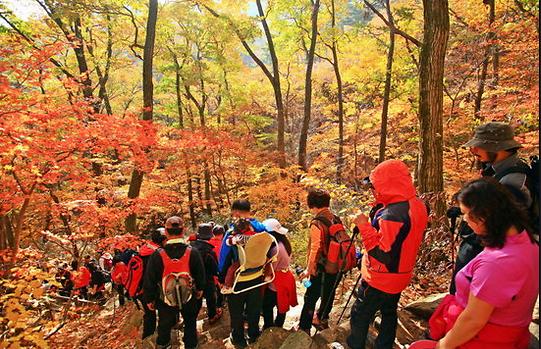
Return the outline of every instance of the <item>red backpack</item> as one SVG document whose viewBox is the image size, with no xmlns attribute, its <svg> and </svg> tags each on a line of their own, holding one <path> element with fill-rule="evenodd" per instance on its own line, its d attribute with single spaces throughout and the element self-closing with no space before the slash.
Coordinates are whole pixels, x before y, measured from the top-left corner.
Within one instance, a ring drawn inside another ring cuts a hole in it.
<svg viewBox="0 0 541 349">
<path fill-rule="evenodd" d="M 142 294 L 142 282 L 144 270 L 144 263 L 142 257 L 147 257 L 151 255 L 158 247 L 147 243 L 141 247 L 140 252 L 136 254 L 131 257 L 127 266 L 127 279 L 124 285 L 129 296 L 133 298 Z"/>
<path fill-rule="evenodd" d="M 351 241 L 350 237 L 338 216 L 334 216 L 332 222 L 327 219 L 327 218 L 320 216 L 314 218 L 314 220 L 323 223 L 324 228 L 322 234 L 323 247 L 322 252 L 322 256 L 320 262 L 324 267 L 326 273 L 335 274 L 339 272 L 346 272 L 352 270 L 356 265 L 355 246 Z"/>
<path fill-rule="evenodd" d="M 163 300 L 167 305 L 180 308 L 180 309 L 191 299 L 193 290 L 193 280 L 190 273 L 190 269 L 189 265 L 190 261 L 191 247 L 187 246 L 184 255 L 178 259 L 173 259 L 168 256 L 164 249 L 160 249 L 159 251 L 163 264 L 164 268 L 162 276 L 162 282 L 161 286 Z"/>
</svg>

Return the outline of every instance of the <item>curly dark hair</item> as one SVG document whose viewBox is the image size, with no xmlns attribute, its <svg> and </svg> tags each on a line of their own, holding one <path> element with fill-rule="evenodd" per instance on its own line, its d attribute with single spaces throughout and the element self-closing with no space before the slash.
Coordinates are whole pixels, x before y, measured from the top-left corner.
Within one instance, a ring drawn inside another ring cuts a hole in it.
<svg viewBox="0 0 541 349">
<path fill-rule="evenodd" d="M 483 221 L 488 234 L 479 236 L 483 245 L 489 247 L 501 248 L 505 245 L 507 231 L 513 226 L 519 231 L 526 230 L 532 242 L 534 242 L 528 223 L 527 214 L 520 204 L 518 204 L 515 198 L 507 187 L 491 177 L 487 177 L 468 182 L 458 194 L 457 198 L 460 203 L 470 209 L 469 214 L 474 218 Z"/>
</svg>

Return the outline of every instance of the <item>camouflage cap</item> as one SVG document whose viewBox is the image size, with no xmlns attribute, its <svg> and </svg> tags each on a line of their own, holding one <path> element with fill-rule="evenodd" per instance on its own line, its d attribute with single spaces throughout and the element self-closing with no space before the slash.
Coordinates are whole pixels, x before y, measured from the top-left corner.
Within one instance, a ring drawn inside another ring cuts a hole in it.
<svg viewBox="0 0 541 349">
<path fill-rule="evenodd" d="M 478 126 L 475 131 L 473 138 L 468 141 L 463 147 L 478 147 L 489 152 L 497 152 L 501 150 L 506 150 L 523 147 L 522 145 L 514 139 L 514 130 L 509 124 L 501 122 L 489 122 L 489 123 Z"/>
</svg>

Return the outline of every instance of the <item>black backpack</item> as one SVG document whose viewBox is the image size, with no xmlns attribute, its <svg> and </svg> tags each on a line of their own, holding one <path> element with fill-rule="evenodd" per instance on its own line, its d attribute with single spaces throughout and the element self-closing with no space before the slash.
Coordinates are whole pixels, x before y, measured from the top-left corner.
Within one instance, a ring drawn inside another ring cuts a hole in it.
<svg viewBox="0 0 541 349">
<path fill-rule="evenodd" d="M 502 172 L 495 175 L 494 178 L 499 181 L 508 174 L 515 173 L 522 173 L 526 175 L 526 186 L 529 190 L 532 202 L 528 210 L 528 215 L 530 219 L 530 224 L 534 234 L 539 235 L 539 230 L 540 226 L 539 222 L 540 216 L 540 173 L 539 156 L 531 156 L 529 165 L 523 161 L 518 162 L 515 166 L 509 168 Z M 516 194 L 514 189 L 512 193 Z"/>
</svg>

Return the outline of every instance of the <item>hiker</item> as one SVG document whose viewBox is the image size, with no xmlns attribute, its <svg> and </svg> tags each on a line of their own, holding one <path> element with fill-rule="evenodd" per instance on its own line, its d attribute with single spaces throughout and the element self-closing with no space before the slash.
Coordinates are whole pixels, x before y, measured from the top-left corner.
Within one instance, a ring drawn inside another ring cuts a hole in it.
<svg viewBox="0 0 541 349">
<path fill-rule="evenodd" d="M 313 216 L 310 223 L 309 238 L 307 250 L 307 264 L 305 269 L 299 276 L 300 279 L 304 279 L 309 278 L 311 286 L 307 288 L 304 297 L 304 304 L 301 313 L 298 328 L 310 334 L 311 328 L 313 324 L 317 329 L 322 329 L 328 327 L 328 316 L 332 309 L 335 295 L 335 291 L 334 286 L 337 281 L 337 272 L 329 272 L 325 270 L 324 262 L 323 258 L 326 254 L 328 247 L 325 242 L 328 241 L 329 229 L 330 222 L 339 221 L 339 218 L 330 211 L 330 195 L 327 191 L 320 189 L 312 189 L 308 191 L 307 200 L 307 204 Z M 320 306 L 314 315 L 316 303 L 320 297 L 321 299 Z"/>
<path fill-rule="evenodd" d="M 201 301 L 206 280 L 204 264 L 199 251 L 186 244 L 183 219 L 177 216 L 173 216 L 166 219 L 165 230 L 167 240 L 163 248 L 159 249 L 150 256 L 144 275 L 143 288 L 143 299 L 150 310 L 156 309 L 158 313 L 158 335 L 156 340 L 157 348 L 167 348 L 171 343 L 171 330 L 179 322 L 179 312 L 182 316 L 184 321 L 184 331 L 183 341 L 186 349 L 197 348 L 198 343 L 196 327 L 197 316 L 201 306 Z"/>
<path fill-rule="evenodd" d="M 112 268 L 112 261 L 113 257 L 109 252 L 105 252 L 101 251 L 97 253 L 100 255 L 98 262 L 100 268 L 105 271 L 110 272 Z"/>
<path fill-rule="evenodd" d="M 466 222 L 479 238 L 485 249 L 456 274 L 456 293 L 445 297 L 429 320 L 430 337 L 439 341 L 436 348 L 491 348 L 495 349 L 514 348 L 527 348 L 530 340 L 529 326 L 539 290 L 539 247 L 528 229 L 528 218 L 523 209 L 517 204 L 509 190 L 492 177 L 471 181 L 458 193 L 458 201 Z"/>
<path fill-rule="evenodd" d="M 514 130 L 509 124 L 498 122 L 490 122 L 476 128 L 474 136 L 463 146 L 468 148 L 483 168 L 481 175 L 485 177 L 492 177 L 508 187 L 523 206 L 525 210 L 532 205 L 532 196 L 527 185 L 528 179 L 526 174 L 519 171 L 529 168 L 527 164 L 518 158 L 518 150 L 523 146 L 514 139 Z M 463 220 L 457 232 L 462 239 L 457 255 L 450 286 L 450 293 L 454 294 L 456 289 L 455 280 L 456 274 L 464 267 L 478 254 L 484 249 L 479 238 Z M 540 217 L 538 211 L 534 221 Z"/>
<path fill-rule="evenodd" d="M 58 271 L 55 275 L 55 280 L 62 286 L 58 292 L 59 295 L 68 297 L 70 296 L 74 286 L 74 284 L 72 280 L 71 273 L 68 269 L 67 263 L 62 263 L 59 267 Z"/>
<path fill-rule="evenodd" d="M 226 235 L 224 242 L 231 248 L 224 264 L 225 271 L 220 275 L 223 286 L 221 292 L 226 293 L 230 318 L 231 333 L 229 338 L 232 345 L 239 348 L 245 348 L 250 343 L 255 343 L 260 334 L 259 321 L 262 304 L 262 288 L 265 277 L 264 273 L 266 260 L 271 246 L 272 239 L 268 234 L 263 232 L 257 233 L 249 220 L 241 218 L 234 223 L 233 231 Z M 244 248 L 246 262 L 252 264 L 257 257 L 263 257 L 263 264 L 254 265 L 245 271 L 249 275 L 239 274 L 237 279 L 236 271 L 240 268 L 239 248 Z M 245 249 L 251 239 L 261 235 L 269 244 L 267 245 L 252 244 L 252 252 Z M 248 338 L 245 337 L 244 328 L 245 320 L 248 324 Z"/>
<path fill-rule="evenodd" d="M 261 232 L 265 231 L 265 227 L 256 219 L 252 217 L 251 206 L 250 202 L 246 199 L 238 199 L 233 202 L 231 208 L 231 216 L 233 220 L 242 219 L 248 220 L 254 232 Z M 229 228 L 225 234 L 221 246 L 219 255 L 218 264 L 218 272 L 225 275 L 226 269 L 224 268 L 224 264 L 231 250 L 231 245 L 225 243 L 232 231 L 233 223 Z"/>
<path fill-rule="evenodd" d="M 105 301 L 104 292 L 107 279 L 102 270 L 94 263 L 90 262 L 88 265 L 88 269 L 91 274 L 91 279 L 89 285 L 89 290 L 90 298 L 99 302 L 100 303 Z"/>
<path fill-rule="evenodd" d="M 264 328 L 274 327 L 283 327 L 288 309 L 297 305 L 297 300 L 295 278 L 289 267 L 291 260 L 292 247 L 287 237 L 288 229 L 284 228 L 277 219 L 271 218 L 262 222 L 268 232 L 276 239 L 278 246 L 273 246 L 270 254 L 274 256 L 276 248 L 278 250 L 277 257 L 277 261 L 272 264 L 275 272 L 275 278 L 273 282 L 267 285 L 264 292 L 263 305 Z M 274 308 L 277 307 L 277 314 L 274 318 Z"/>
<path fill-rule="evenodd" d="M 208 319 L 209 319 L 209 324 L 213 324 L 221 318 L 222 314 L 222 308 L 217 308 L 216 301 L 216 287 L 214 278 L 217 276 L 217 258 L 214 251 L 214 247 L 209 241 L 213 237 L 212 230 L 212 225 L 208 223 L 204 224 L 199 224 L 195 240 L 189 244 L 200 252 L 205 267 L 206 283 L 203 296 L 206 302 Z"/>
<path fill-rule="evenodd" d="M 369 176 L 375 201 L 383 205 L 375 214 L 371 222 L 365 214 L 359 214 L 354 221 L 363 243 L 364 248 L 361 266 L 361 281 L 356 294 L 357 298 L 351 310 L 351 332 L 347 339 L 347 343 L 351 349 L 365 349 L 369 326 L 372 322 L 377 311 L 381 312 L 381 323 L 375 346 L 380 349 L 393 348 L 397 325 L 397 308 L 401 293 L 407 286 L 411 279 L 418 251 L 423 238 L 428 219 L 428 210 L 424 202 L 416 196 L 416 191 L 407 166 L 401 160 L 387 160 L 376 166 Z"/>
<path fill-rule="evenodd" d="M 219 261 L 220 255 L 220 250 L 223 239 L 225 232 L 225 228 L 221 225 L 213 225 L 212 231 L 213 237 L 209 241 L 210 244 L 213 245 L 213 249 L 217 257 L 218 262 Z M 214 282 L 216 290 L 216 308 L 222 310 L 224 303 L 224 297 L 220 291 L 221 288 L 218 276 L 217 274 L 214 278 Z"/>
<path fill-rule="evenodd" d="M 150 256 L 158 249 L 162 247 L 167 239 L 165 235 L 165 229 L 161 228 L 158 228 L 151 233 L 150 240 L 148 240 L 140 247 L 137 255 L 134 255 L 128 264 L 128 272 L 136 285 L 131 286 L 128 282 L 128 294 L 131 290 L 133 296 L 141 303 L 144 312 L 143 319 L 143 324 L 142 339 L 144 340 L 156 332 L 156 310 L 148 308 L 143 296 L 143 288 L 144 274 L 147 267 Z"/>
<path fill-rule="evenodd" d="M 74 286 L 74 292 L 78 295 L 83 299 L 88 300 L 88 287 L 90 283 L 91 279 L 91 274 L 87 267 L 84 266 L 78 267 L 78 262 L 74 260 L 71 264 L 72 270 L 73 270 L 71 275 Z"/>
<path fill-rule="evenodd" d="M 119 305 L 122 306 L 125 304 L 125 293 L 124 284 L 126 283 L 128 271 L 127 269 L 127 265 L 122 261 L 121 254 L 120 250 L 116 250 L 112 261 L 113 265 L 111 271 L 111 275 L 112 285 L 113 289 L 117 292 L 119 301 Z"/>
</svg>

